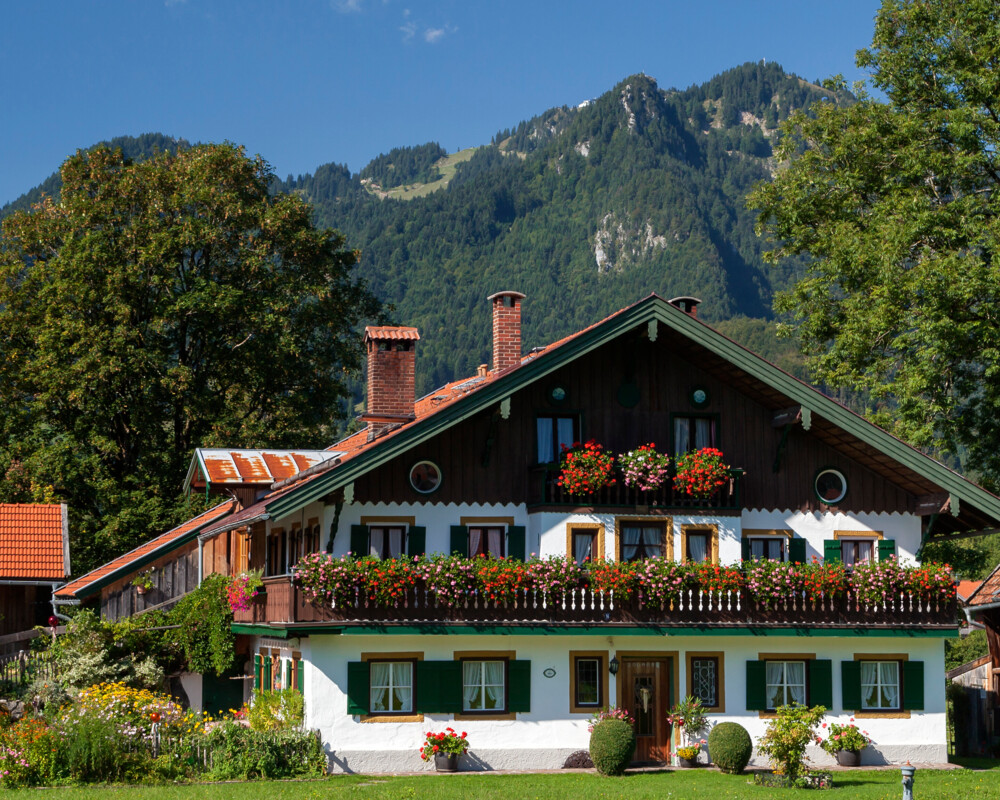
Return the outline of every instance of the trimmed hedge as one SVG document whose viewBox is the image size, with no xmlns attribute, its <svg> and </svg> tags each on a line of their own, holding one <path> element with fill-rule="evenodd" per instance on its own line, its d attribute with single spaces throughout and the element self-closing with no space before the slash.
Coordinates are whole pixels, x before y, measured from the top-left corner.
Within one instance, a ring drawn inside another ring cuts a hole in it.
<svg viewBox="0 0 1000 800">
<path fill-rule="evenodd" d="M 591 734 L 589 752 L 595 768 L 600 774 L 612 776 L 622 775 L 631 761 L 636 747 L 636 737 L 632 726 L 624 721 L 617 719 L 606 719 L 596 724 Z"/>
<path fill-rule="evenodd" d="M 722 722 L 712 728 L 708 737 L 708 747 L 711 760 L 722 772 L 732 774 L 741 774 L 751 759 L 753 746 L 751 738 L 747 730 L 737 723 L 733 722 Z"/>
</svg>

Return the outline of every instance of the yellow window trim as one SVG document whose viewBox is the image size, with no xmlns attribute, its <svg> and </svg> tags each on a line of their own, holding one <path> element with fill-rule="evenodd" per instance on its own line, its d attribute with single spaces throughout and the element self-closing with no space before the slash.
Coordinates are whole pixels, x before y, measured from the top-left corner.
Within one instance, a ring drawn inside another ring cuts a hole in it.
<svg viewBox="0 0 1000 800">
<path fill-rule="evenodd" d="M 707 531 L 710 533 L 709 540 L 709 562 L 715 565 L 719 564 L 719 526 L 715 523 L 708 524 L 683 524 L 680 526 L 681 534 L 681 540 L 680 551 L 681 561 L 687 561 L 687 537 L 690 532 L 696 532 Z"/>
<path fill-rule="evenodd" d="M 516 651 L 483 651 L 454 651 L 453 656 L 455 661 L 470 660 L 503 660 L 510 661 L 516 659 Z M 481 714 L 473 712 L 463 712 L 453 714 L 454 721 L 493 721 L 516 720 L 516 712 L 508 712 L 497 714 Z M 509 692 L 509 685 L 505 685 L 505 692 Z M 506 682 L 509 675 L 504 678 Z"/>
<path fill-rule="evenodd" d="M 383 653 L 373 652 L 363 653 L 361 655 L 361 662 L 378 661 L 421 661 L 425 658 L 423 652 L 387 652 Z M 360 717 L 362 723 L 424 722 L 424 716 L 421 712 L 412 714 L 367 714 Z M 416 672 L 414 669 L 412 690 L 414 702 L 416 698 Z"/>
<path fill-rule="evenodd" d="M 569 709 L 571 713 L 579 713 L 592 714 L 601 707 L 609 705 L 608 690 L 609 686 L 608 669 L 609 659 L 607 650 L 596 650 L 592 651 L 569 651 L 570 686 Z M 599 677 L 601 685 L 601 703 L 597 706 L 576 706 L 576 679 L 575 662 L 577 658 L 600 658 Z"/>
<path fill-rule="evenodd" d="M 857 719 L 911 719 L 911 712 L 907 710 L 855 709 L 853 715 Z M 909 660 L 909 654 L 903 653 L 888 654 L 867 653 L 854 653 L 853 661 L 897 661 L 904 662 Z M 900 670 L 899 678 L 902 683 L 902 671 Z"/>
<path fill-rule="evenodd" d="M 758 653 L 758 661 L 804 661 L 815 660 L 817 657 L 815 653 Z M 758 710 L 758 719 L 777 719 L 776 713 L 772 711 Z"/>
<path fill-rule="evenodd" d="M 857 538 L 882 540 L 884 536 L 882 531 L 865 531 L 843 530 L 836 530 L 833 535 L 835 540 Z"/>
<path fill-rule="evenodd" d="M 615 560 L 621 562 L 621 527 L 629 523 L 648 523 L 653 522 L 663 525 L 666 545 L 666 558 L 670 560 L 674 559 L 674 543 L 673 516 L 637 516 L 615 517 L 614 540 Z"/>
<path fill-rule="evenodd" d="M 586 523 L 566 523 L 566 554 L 568 558 L 573 559 L 572 539 L 574 530 L 587 530 L 596 531 L 595 542 L 595 556 L 592 560 L 605 560 L 604 534 L 605 528 L 604 524 Z"/>
<path fill-rule="evenodd" d="M 402 524 L 411 526 L 415 525 L 415 516 L 362 516 L 360 522 L 361 525 L 370 526 Z"/>
<path fill-rule="evenodd" d="M 783 536 L 790 539 L 794 537 L 794 532 L 790 529 L 742 529 L 741 534 L 741 538 L 761 537 L 772 536 Z"/>
</svg>

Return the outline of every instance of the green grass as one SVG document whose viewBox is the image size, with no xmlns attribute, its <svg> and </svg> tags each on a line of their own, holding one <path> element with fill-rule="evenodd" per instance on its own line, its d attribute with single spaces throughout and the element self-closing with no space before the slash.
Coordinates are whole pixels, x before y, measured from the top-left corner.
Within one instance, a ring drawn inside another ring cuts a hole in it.
<svg viewBox="0 0 1000 800">
<path fill-rule="evenodd" d="M 436 164 L 441 173 L 441 178 L 436 181 L 424 184 L 420 183 L 409 184 L 386 190 L 385 195 L 391 198 L 407 200 L 425 196 L 433 192 L 446 188 L 450 181 L 456 173 L 458 164 L 468 161 L 478 148 L 474 147 L 462 150 L 438 160 Z"/>
<path fill-rule="evenodd" d="M 777 790 L 748 785 L 746 776 L 729 776 L 710 770 L 684 770 L 673 772 L 627 774 L 624 778 L 603 778 L 591 773 L 513 775 L 483 774 L 432 775 L 404 777 L 337 776 L 322 780 L 149 787 L 94 787 L 45 790 L 42 797 L 52 800 L 172 800 L 196 798 L 208 800 L 244 800 L 261 797 L 270 800 L 337 800 L 397 800 L 401 798 L 444 800 L 502 800 L 543 798 L 557 800 L 613 800 L 617 798 L 652 800 L 707 798 L 714 800 L 793 800 L 797 798 L 858 800 L 898 800 L 901 796 L 899 770 L 836 772 L 832 794 L 815 790 Z M 918 770 L 913 793 L 920 800 L 974 800 L 1000 798 L 1000 768 L 988 770 L 963 770 L 941 771 Z M 37 790 L 7 791 L 3 800 L 40 797 Z"/>
</svg>

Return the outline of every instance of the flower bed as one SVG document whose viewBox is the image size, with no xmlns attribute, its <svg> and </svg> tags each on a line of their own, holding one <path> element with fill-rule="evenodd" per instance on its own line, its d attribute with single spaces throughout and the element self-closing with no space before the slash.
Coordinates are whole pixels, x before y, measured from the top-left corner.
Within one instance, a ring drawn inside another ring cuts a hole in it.
<svg viewBox="0 0 1000 800">
<path fill-rule="evenodd" d="M 582 566 L 564 557 L 534 558 L 527 562 L 481 557 L 438 556 L 381 560 L 369 556 L 332 558 L 325 554 L 312 554 L 299 562 L 293 573 L 307 600 L 337 608 L 361 604 L 384 608 L 399 607 L 414 589 L 425 593 L 436 607 L 457 608 L 480 597 L 500 606 L 518 602 L 529 596 L 556 601 L 578 588 L 603 593 L 621 600 L 638 595 L 646 605 L 667 607 L 689 592 L 743 593 L 763 607 L 776 607 L 794 597 L 800 603 L 829 602 L 850 593 L 853 603 L 882 605 L 905 594 L 911 602 L 946 603 L 954 598 L 955 588 L 947 565 L 928 564 L 920 567 L 901 567 L 895 560 L 859 566 L 850 574 L 841 565 L 812 563 L 808 564 L 755 560 L 739 566 L 679 563 L 659 557 L 636 562 L 587 562 Z"/>
</svg>

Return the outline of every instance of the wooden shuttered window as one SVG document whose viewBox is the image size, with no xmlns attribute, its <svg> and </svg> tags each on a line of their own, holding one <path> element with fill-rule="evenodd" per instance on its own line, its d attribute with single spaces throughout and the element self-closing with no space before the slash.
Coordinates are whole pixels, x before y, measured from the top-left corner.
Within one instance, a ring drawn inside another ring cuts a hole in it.
<svg viewBox="0 0 1000 800">
<path fill-rule="evenodd" d="M 805 563 L 806 559 L 806 540 L 802 538 L 790 538 L 788 542 L 789 561 L 795 563 Z"/>
<path fill-rule="evenodd" d="M 351 525 L 350 542 L 350 546 L 351 554 L 357 558 L 369 555 L 369 530 L 367 525 Z"/>
<path fill-rule="evenodd" d="M 526 531 L 524 526 L 509 526 L 507 532 L 507 554 L 508 558 L 525 561 L 526 551 Z"/>
<path fill-rule="evenodd" d="M 262 680 L 262 656 L 258 653 L 253 656 L 253 687 L 254 691 L 260 691 Z"/>
<path fill-rule="evenodd" d="M 743 538 L 741 541 L 741 561 L 751 561 L 751 540 L 748 538 Z"/>
<path fill-rule="evenodd" d="M 283 689 L 293 688 L 292 661 L 289 659 L 284 661 L 285 668 L 284 681 L 282 685 Z"/>
<path fill-rule="evenodd" d="M 457 555 L 468 558 L 469 548 L 468 527 L 463 525 L 452 525 L 450 528 L 450 542 L 449 555 Z"/>
<path fill-rule="evenodd" d="M 806 673 L 806 703 L 811 706 L 822 705 L 829 709 L 833 707 L 832 659 L 805 659 Z M 746 709 L 759 711 L 768 710 L 767 685 L 767 661 L 746 661 Z M 789 661 L 801 661 L 804 659 L 791 656 Z"/>
<path fill-rule="evenodd" d="M 530 712 L 531 681 L 530 668 L 530 660 L 513 660 L 508 662 L 508 712 Z"/>
<path fill-rule="evenodd" d="M 861 662 L 855 661 L 841 661 L 841 668 L 842 698 L 843 709 L 847 711 L 853 711 L 861 709 Z"/>
<path fill-rule="evenodd" d="M 348 662 L 347 699 L 347 713 L 352 716 L 369 714 L 370 682 L 369 663 L 365 662 Z"/>
<path fill-rule="evenodd" d="M 416 666 L 416 710 L 421 713 L 460 713 L 462 709 L 462 665 L 460 661 L 419 661 Z"/>
<path fill-rule="evenodd" d="M 901 696 L 900 710 L 923 710 L 925 702 L 924 693 L 924 663 L 920 661 L 902 661 L 899 667 L 899 684 Z M 863 708 L 862 685 L 862 661 L 841 661 L 841 668 L 843 707 L 845 711 L 864 712 L 876 712 L 887 709 Z"/>
<path fill-rule="evenodd" d="M 907 661 L 902 663 L 901 671 L 902 675 L 902 710 L 924 710 L 924 663 L 920 661 Z"/>
</svg>

